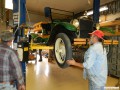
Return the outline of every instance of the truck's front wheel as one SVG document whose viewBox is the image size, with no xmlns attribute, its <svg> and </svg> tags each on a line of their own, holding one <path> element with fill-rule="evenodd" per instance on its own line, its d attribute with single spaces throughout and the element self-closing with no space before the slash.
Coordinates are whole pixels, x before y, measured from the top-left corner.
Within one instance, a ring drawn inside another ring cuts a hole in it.
<svg viewBox="0 0 120 90">
<path fill-rule="evenodd" d="M 72 59 L 72 48 L 70 40 L 68 36 L 64 33 L 59 33 L 56 37 L 54 48 L 55 56 L 57 63 L 61 68 L 64 68 L 68 67 L 68 63 L 67 65 L 66 60 L 68 60 Z"/>
</svg>

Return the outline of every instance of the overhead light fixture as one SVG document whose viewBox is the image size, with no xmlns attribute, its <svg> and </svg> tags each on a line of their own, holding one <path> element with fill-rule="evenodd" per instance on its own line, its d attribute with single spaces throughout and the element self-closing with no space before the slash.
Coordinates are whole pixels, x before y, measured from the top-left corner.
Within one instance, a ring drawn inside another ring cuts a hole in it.
<svg viewBox="0 0 120 90">
<path fill-rule="evenodd" d="M 107 6 L 103 6 L 100 8 L 100 12 L 107 10 L 108 10 L 108 7 Z"/>
<path fill-rule="evenodd" d="M 100 7 L 99 11 L 101 12 L 109 9 L 108 8 L 107 6 L 103 6 L 101 7 Z M 89 11 L 88 10 L 87 15 L 92 15 L 93 14 L 93 10 Z"/>
<path fill-rule="evenodd" d="M 13 10 L 13 0 L 5 0 L 5 7 L 6 9 L 10 9 Z"/>
<path fill-rule="evenodd" d="M 93 14 L 93 11 L 88 11 L 87 14 L 88 16 Z"/>
</svg>

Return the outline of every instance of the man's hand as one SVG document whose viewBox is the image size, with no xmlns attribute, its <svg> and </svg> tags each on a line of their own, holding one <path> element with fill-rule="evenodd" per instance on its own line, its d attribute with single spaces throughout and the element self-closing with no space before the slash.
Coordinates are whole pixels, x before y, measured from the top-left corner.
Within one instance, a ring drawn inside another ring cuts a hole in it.
<svg viewBox="0 0 120 90">
<path fill-rule="evenodd" d="M 78 63 L 73 59 L 71 60 L 67 60 L 67 64 L 70 65 L 72 65 L 83 69 L 84 68 L 82 63 Z"/>
<path fill-rule="evenodd" d="M 24 84 L 19 86 L 18 85 L 18 90 L 25 90 L 25 85 Z"/>
<path fill-rule="evenodd" d="M 67 64 L 70 65 L 74 65 L 75 66 L 76 65 L 76 61 L 73 59 L 71 60 L 67 60 Z"/>
</svg>

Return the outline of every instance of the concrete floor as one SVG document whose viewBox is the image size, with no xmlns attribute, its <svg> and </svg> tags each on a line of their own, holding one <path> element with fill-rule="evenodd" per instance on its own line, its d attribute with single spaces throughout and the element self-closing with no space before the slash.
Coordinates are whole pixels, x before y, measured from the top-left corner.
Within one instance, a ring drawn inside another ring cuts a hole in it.
<svg viewBox="0 0 120 90">
<path fill-rule="evenodd" d="M 27 65 L 26 80 L 26 90 L 88 90 L 88 81 L 83 79 L 82 72 L 83 71 L 77 68 L 71 67 L 64 69 L 59 68 L 57 64 L 56 64 L 54 60 L 54 63 L 49 63 L 47 59 L 43 58 L 45 59 L 41 62 L 38 62 L 36 65 L 34 61 L 28 63 L 30 64 Z M 106 86 L 115 86 L 115 84 L 116 84 L 118 80 L 114 78 L 110 77 L 108 77 L 107 84 Z"/>
</svg>

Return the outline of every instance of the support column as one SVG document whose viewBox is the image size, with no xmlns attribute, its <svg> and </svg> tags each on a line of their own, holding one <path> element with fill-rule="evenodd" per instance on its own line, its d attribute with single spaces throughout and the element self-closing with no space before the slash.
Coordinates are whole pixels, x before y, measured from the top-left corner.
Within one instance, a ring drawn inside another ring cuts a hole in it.
<svg viewBox="0 0 120 90">
<path fill-rule="evenodd" d="M 13 0 L 13 17 L 15 20 L 14 19 L 14 24 L 17 25 L 17 23 L 19 27 L 21 24 L 25 24 L 26 22 L 26 0 Z M 18 17 L 17 18 L 17 16 L 18 16 Z"/>
<path fill-rule="evenodd" d="M 100 0 L 94 0 L 93 5 L 93 15 L 94 27 L 96 27 L 96 24 L 99 23 L 99 18 L 100 14 L 99 10 L 100 6 Z"/>
</svg>

